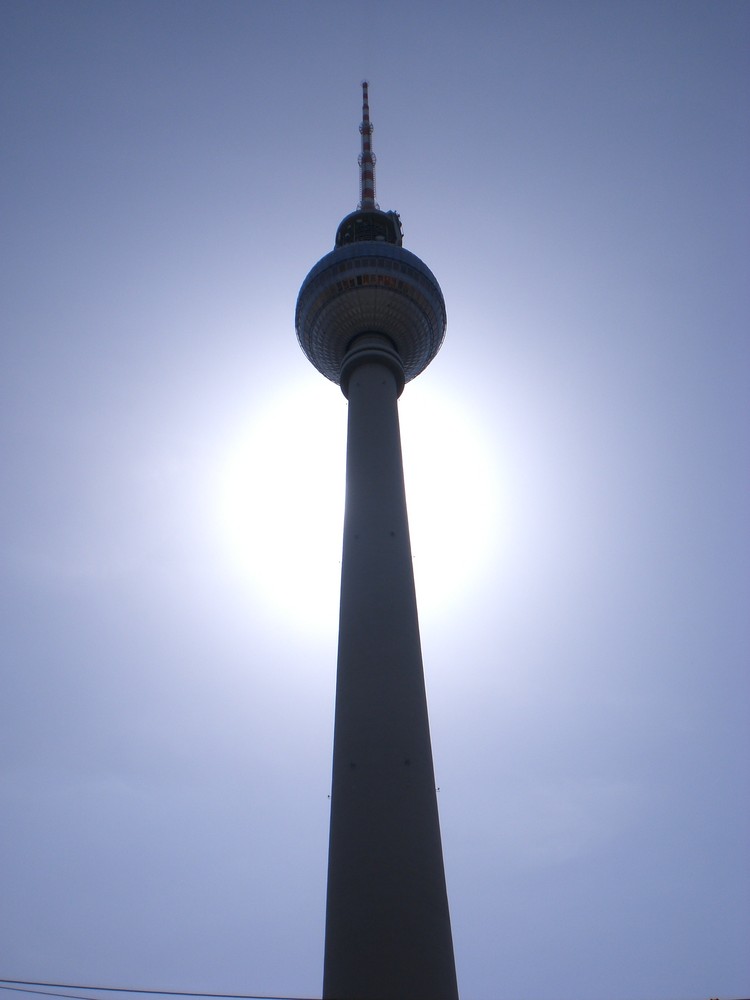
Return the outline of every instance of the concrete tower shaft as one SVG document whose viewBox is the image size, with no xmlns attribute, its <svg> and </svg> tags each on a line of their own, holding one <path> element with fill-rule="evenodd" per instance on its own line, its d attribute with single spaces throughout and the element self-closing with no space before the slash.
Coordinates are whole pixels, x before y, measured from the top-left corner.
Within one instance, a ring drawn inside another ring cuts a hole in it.
<svg viewBox="0 0 750 1000">
<path fill-rule="evenodd" d="M 399 384 L 391 366 L 372 356 L 357 365 L 349 379 L 346 496 L 336 700 L 323 997 L 335 1000 L 457 1000 L 457 988 L 435 787 L 404 484 L 397 406 Z"/>
</svg>

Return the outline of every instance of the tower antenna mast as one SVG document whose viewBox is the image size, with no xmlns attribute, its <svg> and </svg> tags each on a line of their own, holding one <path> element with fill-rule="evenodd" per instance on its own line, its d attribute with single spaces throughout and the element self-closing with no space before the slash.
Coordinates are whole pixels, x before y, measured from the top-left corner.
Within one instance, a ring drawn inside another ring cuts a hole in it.
<svg viewBox="0 0 750 1000">
<path fill-rule="evenodd" d="M 359 156 L 361 200 L 358 207 L 362 210 L 378 208 L 375 198 L 375 185 L 374 170 L 376 158 L 372 150 L 372 143 L 371 139 L 374 128 L 369 117 L 368 83 L 365 79 L 362 83 L 363 97 L 363 108 L 362 121 L 359 127 L 361 138 L 361 152 Z"/>
</svg>

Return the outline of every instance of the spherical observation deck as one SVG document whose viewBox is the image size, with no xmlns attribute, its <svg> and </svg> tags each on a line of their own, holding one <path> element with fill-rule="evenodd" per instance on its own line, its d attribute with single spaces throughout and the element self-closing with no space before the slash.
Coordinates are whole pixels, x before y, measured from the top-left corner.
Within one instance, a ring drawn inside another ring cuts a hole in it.
<svg viewBox="0 0 750 1000">
<path fill-rule="evenodd" d="M 420 259 L 399 245 L 379 239 L 363 239 L 354 242 L 340 244 L 315 265 L 304 280 L 298 296 L 295 321 L 298 340 L 307 358 L 326 377 L 340 385 L 343 359 L 356 338 L 365 334 L 381 334 L 391 342 L 401 360 L 405 382 L 413 379 L 424 370 L 437 353 L 445 337 L 446 313 L 442 292 L 433 274 Z"/>
</svg>

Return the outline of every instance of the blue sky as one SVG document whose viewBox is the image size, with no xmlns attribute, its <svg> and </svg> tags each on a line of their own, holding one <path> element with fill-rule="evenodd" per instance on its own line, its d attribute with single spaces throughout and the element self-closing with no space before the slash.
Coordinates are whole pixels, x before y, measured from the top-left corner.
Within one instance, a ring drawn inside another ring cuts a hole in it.
<svg viewBox="0 0 750 1000">
<path fill-rule="evenodd" d="M 305 360 L 293 335 L 296 291 L 356 202 L 361 78 L 369 78 L 379 204 L 402 213 L 406 243 L 439 277 L 449 316 L 443 351 L 401 398 L 402 426 L 431 721 L 459 983 L 463 1000 L 667 1000 L 748 996 L 749 830 L 750 468 L 748 5 L 743 3 L 458 3 L 8 2 L 0 10 L 3 260 L 1 276 L 2 546 L 0 977 L 311 997 L 320 995 L 346 402 Z"/>
</svg>

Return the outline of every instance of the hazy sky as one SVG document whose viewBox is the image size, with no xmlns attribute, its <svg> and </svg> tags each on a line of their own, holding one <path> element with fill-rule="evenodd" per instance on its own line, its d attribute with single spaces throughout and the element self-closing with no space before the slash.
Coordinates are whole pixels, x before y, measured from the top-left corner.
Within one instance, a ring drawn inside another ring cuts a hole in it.
<svg viewBox="0 0 750 1000">
<path fill-rule="evenodd" d="M 236 993 L 320 996 L 346 411 L 343 395 L 308 364 L 294 339 L 294 304 L 305 273 L 332 245 L 338 221 L 356 206 L 361 78 L 369 77 L 380 206 L 402 212 L 406 245 L 431 267 L 446 294 L 449 336 L 437 360 L 402 396 L 402 424 L 439 801 L 459 980 L 463 1000 L 685 1000 L 750 996 L 750 725 L 750 127 L 750 3 L 419 3 L 4 0 L 0 8 L 3 262 L 0 294 L 2 685 L 0 692 L 0 977 Z"/>
</svg>

